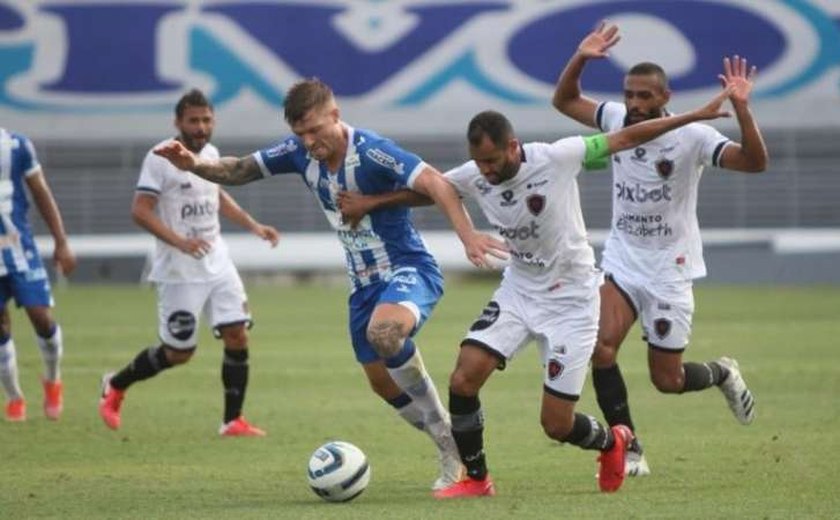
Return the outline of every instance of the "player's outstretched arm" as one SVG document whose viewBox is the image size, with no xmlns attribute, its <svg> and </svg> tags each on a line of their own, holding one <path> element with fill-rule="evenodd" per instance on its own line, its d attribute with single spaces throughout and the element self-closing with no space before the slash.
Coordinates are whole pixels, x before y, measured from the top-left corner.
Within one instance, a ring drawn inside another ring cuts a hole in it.
<svg viewBox="0 0 840 520">
<path fill-rule="evenodd" d="M 401 189 L 395 191 L 368 195 L 357 192 L 343 191 L 338 194 L 337 203 L 342 216 L 343 222 L 354 228 L 359 224 L 363 217 L 373 211 L 384 208 L 402 206 L 412 207 L 433 205 L 434 201 L 431 198 L 409 189 Z"/>
<path fill-rule="evenodd" d="M 253 156 L 247 156 L 239 158 L 233 157 L 223 157 L 217 160 L 209 160 L 201 158 L 189 150 L 179 141 L 172 140 L 154 149 L 153 153 L 170 161 L 173 165 L 182 170 L 189 171 L 205 179 L 218 184 L 227 185 L 241 185 L 261 178 L 262 176 L 259 166 Z"/>
<path fill-rule="evenodd" d="M 507 247 L 503 242 L 489 235 L 476 231 L 470 218 L 463 204 L 454 187 L 435 169 L 427 166 L 416 179 L 412 188 L 421 193 L 433 199 L 449 220 L 459 238 L 463 243 L 468 260 L 476 266 L 483 268 L 491 268 L 493 264 L 488 260 L 487 255 L 504 260 L 508 260 Z"/>
<path fill-rule="evenodd" d="M 629 126 L 620 130 L 606 134 L 606 143 L 607 153 L 612 153 L 638 146 L 669 131 L 693 122 L 716 119 L 731 116 L 730 112 L 721 109 L 722 105 L 734 90 L 731 86 L 718 93 L 707 105 L 685 113 L 664 117 L 657 118 Z"/>
<path fill-rule="evenodd" d="M 741 132 L 741 143 L 731 143 L 724 148 L 721 158 L 720 163 L 724 168 L 743 172 L 754 173 L 762 172 L 766 169 L 768 161 L 768 152 L 761 133 L 749 107 L 749 99 L 754 83 L 757 70 L 755 66 L 749 67 L 746 58 L 736 55 L 731 58 L 727 57 L 723 59 L 724 73 L 718 76 L 724 88 L 733 88 L 729 98 L 734 110 Z"/>
<path fill-rule="evenodd" d="M 620 41 L 617 25 L 601 22 L 597 28 L 583 39 L 574 55 L 568 61 L 558 80 L 552 101 L 553 106 L 560 112 L 585 125 L 592 127 L 597 127 L 595 116 L 598 102 L 582 94 L 581 83 L 580 79 L 586 62 L 590 59 L 601 59 L 608 56 L 608 50 Z"/>
<path fill-rule="evenodd" d="M 32 197 L 54 240 L 53 262 L 56 268 L 62 275 L 69 275 L 75 268 L 77 264 L 76 258 L 69 246 L 60 211 L 42 171 L 38 170 L 37 172 L 26 177 L 26 181 Z"/>
<path fill-rule="evenodd" d="M 224 190 L 219 190 L 220 204 L 220 213 L 230 220 L 259 237 L 269 242 L 272 247 L 276 247 L 279 241 L 279 233 L 276 228 L 261 223 L 257 221 L 245 210 Z"/>
</svg>

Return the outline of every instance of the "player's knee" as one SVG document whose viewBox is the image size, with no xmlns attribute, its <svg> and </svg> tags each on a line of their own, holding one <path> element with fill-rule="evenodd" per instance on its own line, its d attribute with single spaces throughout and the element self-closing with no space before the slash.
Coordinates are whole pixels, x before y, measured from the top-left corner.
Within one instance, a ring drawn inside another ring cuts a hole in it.
<svg viewBox="0 0 840 520">
<path fill-rule="evenodd" d="M 243 325 L 226 327 L 220 330 L 220 334 L 226 348 L 233 350 L 242 350 L 247 349 L 248 341 L 248 335 L 246 327 Z"/>
<path fill-rule="evenodd" d="M 401 350 L 405 342 L 405 337 L 398 323 L 394 321 L 384 321 L 380 322 L 372 322 L 369 326 L 366 332 L 366 336 L 375 351 L 381 358 L 386 359 L 396 356 Z"/>
<path fill-rule="evenodd" d="M 188 362 L 193 355 L 195 348 L 188 349 L 176 349 L 166 346 L 164 346 L 167 361 L 173 366 L 184 364 Z"/>
<path fill-rule="evenodd" d="M 682 392 L 684 385 L 684 376 L 682 371 L 673 372 L 655 371 L 650 373 L 651 381 L 657 390 L 663 393 L 678 393 Z"/>
<path fill-rule="evenodd" d="M 615 365 L 617 359 L 618 347 L 618 343 L 607 338 L 602 338 L 600 335 L 599 337 L 592 355 L 592 362 L 595 368 L 606 368 Z"/>
<path fill-rule="evenodd" d="M 573 424 L 571 422 L 558 417 L 541 417 L 541 425 L 545 434 L 550 438 L 560 442 L 564 442 L 571 432 Z"/>
<path fill-rule="evenodd" d="M 476 395 L 480 389 L 480 384 L 476 378 L 470 377 L 469 373 L 463 370 L 456 369 L 450 376 L 449 385 L 452 392 L 459 395 L 466 396 L 471 396 Z"/>
</svg>

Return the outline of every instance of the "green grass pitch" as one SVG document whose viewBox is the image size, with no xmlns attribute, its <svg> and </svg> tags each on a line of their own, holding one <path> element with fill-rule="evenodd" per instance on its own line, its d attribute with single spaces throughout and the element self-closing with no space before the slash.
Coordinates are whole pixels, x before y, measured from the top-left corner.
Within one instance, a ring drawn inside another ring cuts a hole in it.
<svg viewBox="0 0 840 520">
<path fill-rule="evenodd" d="M 407 427 L 370 391 L 348 345 L 344 286 L 249 287 L 256 324 L 251 337 L 251 379 L 246 404 L 246 417 L 270 432 L 264 439 L 220 439 L 216 433 L 221 418 L 220 346 L 205 329 L 193 362 L 131 388 L 124 403 L 122 430 L 107 431 L 96 413 L 99 377 L 104 371 L 121 367 L 142 347 L 157 342 L 154 291 L 145 287 L 70 287 L 57 291 L 57 314 L 65 331 L 65 414 L 57 424 L 44 419 L 40 409 L 40 360 L 25 314 L 12 313 L 22 382 L 29 403 L 29 421 L 20 424 L 0 423 L 0 518 L 124 519 L 319 519 L 710 518 L 836 518 L 840 509 L 836 471 L 840 458 L 840 288 L 743 288 L 698 286 L 694 335 L 685 359 L 705 361 L 726 353 L 738 359 L 757 400 L 757 422 L 746 428 L 735 422 L 718 390 L 680 396 L 659 395 L 648 381 L 645 350 L 637 329 L 631 332 L 620 359 L 629 386 L 634 417 L 653 472 L 649 477 L 628 480 L 618 494 L 606 495 L 597 492 L 595 454 L 550 442 L 540 430 L 538 412 L 542 376 L 533 347 L 491 379 L 481 395 L 486 415 L 486 450 L 499 495 L 492 499 L 437 502 L 429 494 L 437 469 L 432 443 Z M 453 282 L 417 342 L 443 396 L 463 331 L 480 311 L 496 285 L 493 280 Z M 372 466 L 372 483 L 358 499 L 348 504 L 325 504 L 309 490 L 304 471 L 311 451 L 329 438 L 351 441 L 366 451 Z M 600 416 L 589 381 L 577 409 Z"/>
</svg>

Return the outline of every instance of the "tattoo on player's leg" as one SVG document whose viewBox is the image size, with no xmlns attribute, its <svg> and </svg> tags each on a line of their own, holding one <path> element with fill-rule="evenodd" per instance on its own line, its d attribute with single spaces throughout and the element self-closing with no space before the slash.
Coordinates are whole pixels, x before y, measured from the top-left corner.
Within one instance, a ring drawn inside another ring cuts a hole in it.
<svg viewBox="0 0 840 520">
<path fill-rule="evenodd" d="M 400 325 L 397 321 L 389 320 L 371 323 L 367 331 L 367 338 L 372 344 L 377 353 L 384 358 L 388 358 L 392 357 L 398 353 L 404 344 L 404 337 Z"/>
</svg>

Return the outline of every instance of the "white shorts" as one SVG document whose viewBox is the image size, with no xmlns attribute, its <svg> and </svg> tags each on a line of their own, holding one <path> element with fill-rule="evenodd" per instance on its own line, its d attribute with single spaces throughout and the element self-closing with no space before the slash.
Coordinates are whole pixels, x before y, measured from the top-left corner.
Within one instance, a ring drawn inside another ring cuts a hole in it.
<svg viewBox="0 0 840 520">
<path fill-rule="evenodd" d="M 243 284 L 236 270 L 231 268 L 228 273 L 210 282 L 194 283 L 157 283 L 158 301 L 159 335 L 162 342 L 174 348 L 187 349 L 195 347 L 197 342 L 197 329 L 199 322 L 199 316 L 203 313 L 217 335 L 220 327 L 240 323 L 251 324 L 251 317 Z"/>
<path fill-rule="evenodd" d="M 663 283 L 652 283 L 646 280 L 633 280 L 608 274 L 634 309 L 640 320 L 643 332 L 642 339 L 655 348 L 682 352 L 689 342 L 694 309 L 693 286 L 691 280 Z"/>
<path fill-rule="evenodd" d="M 489 351 L 500 358 L 499 369 L 504 369 L 507 360 L 512 360 L 532 339 L 536 341 L 544 370 L 544 389 L 550 394 L 572 401 L 578 400 L 585 381 L 591 356 L 596 342 L 600 303 L 599 288 L 602 277 L 598 273 L 592 279 L 582 283 L 566 285 L 554 292 L 535 296 L 522 294 L 503 283 L 495 292 L 477 320 L 473 323 L 462 344 L 472 344 Z"/>
</svg>

